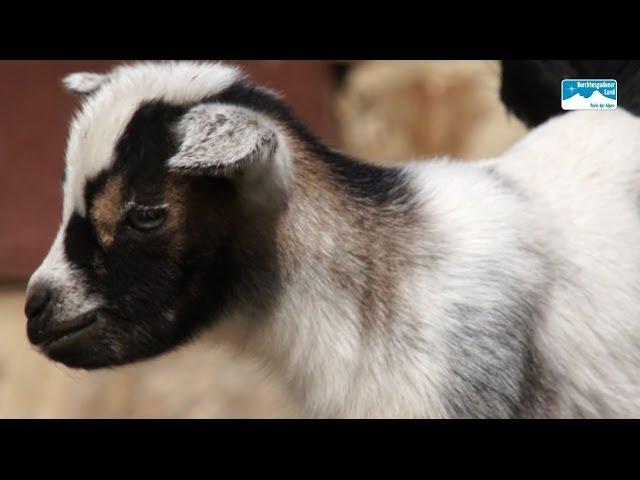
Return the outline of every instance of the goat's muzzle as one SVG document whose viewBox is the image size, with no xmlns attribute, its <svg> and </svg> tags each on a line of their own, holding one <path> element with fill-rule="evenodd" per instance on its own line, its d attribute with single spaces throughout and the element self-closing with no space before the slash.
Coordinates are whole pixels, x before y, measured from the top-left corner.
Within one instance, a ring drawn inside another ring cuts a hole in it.
<svg viewBox="0 0 640 480">
<path fill-rule="evenodd" d="M 56 318 L 54 311 L 54 306 L 56 302 L 54 291 L 45 285 L 41 284 L 32 286 L 29 290 L 25 306 L 25 313 L 28 319 L 27 326 L 27 334 L 31 343 L 47 353 L 64 348 L 78 341 L 98 318 L 97 312 L 93 310 L 69 319 Z"/>
</svg>

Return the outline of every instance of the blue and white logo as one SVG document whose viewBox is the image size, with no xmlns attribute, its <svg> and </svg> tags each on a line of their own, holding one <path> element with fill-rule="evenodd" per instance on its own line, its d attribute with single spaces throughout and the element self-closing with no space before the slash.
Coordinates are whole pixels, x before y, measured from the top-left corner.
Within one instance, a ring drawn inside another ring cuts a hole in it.
<svg viewBox="0 0 640 480">
<path fill-rule="evenodd" d="M 617 108 L 617 81 L 612 79 L 566 79 L 561 82 L 562 110 L 612 110 Z"/>
</svg>

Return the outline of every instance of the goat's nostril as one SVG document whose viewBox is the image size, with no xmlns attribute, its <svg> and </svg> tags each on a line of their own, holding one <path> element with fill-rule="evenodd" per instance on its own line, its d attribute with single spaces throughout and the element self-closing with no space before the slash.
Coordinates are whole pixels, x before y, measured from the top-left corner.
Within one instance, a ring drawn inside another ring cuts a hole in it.
<svg viewBox="0 0 640 480">
<path fill-rule="evenodd" d="M 49 288 L 42 286 L 34 288 L 29 294 L 25 306 L 25 313 L 28 319 L 31 319 L 36 317 L 45 310 L 51 299 L 51 292 Z"/>
</svg>

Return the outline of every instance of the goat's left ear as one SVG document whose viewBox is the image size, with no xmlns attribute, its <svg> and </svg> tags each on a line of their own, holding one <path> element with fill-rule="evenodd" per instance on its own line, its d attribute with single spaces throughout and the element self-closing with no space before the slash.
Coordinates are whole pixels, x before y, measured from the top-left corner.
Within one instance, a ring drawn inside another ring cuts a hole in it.
<svg viewBox="0 0 640 480">
<path fill-rule="evenodd" d="M 106 78 L 106 75 L 102 74 L 87 72 L 77 72 L 68 75 L 61 81 L 66 90 L 77 95 L 87 95 L 96 91 L 102 85 Z"/>
</svg>

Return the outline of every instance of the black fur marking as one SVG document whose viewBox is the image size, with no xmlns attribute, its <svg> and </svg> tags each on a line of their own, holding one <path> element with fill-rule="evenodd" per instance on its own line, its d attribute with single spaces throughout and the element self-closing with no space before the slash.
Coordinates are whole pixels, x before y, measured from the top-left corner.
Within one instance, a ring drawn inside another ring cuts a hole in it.
<svg viewBox="0 0 640 480">
<path fill-rule="evenodd" d="M 178 146 L 171 130 L 172 126 L 186 110 L 186 107 L 173 106 L 158 101 L 142 104 L 131 119 L 116 147 L 116 160 L 113 171 L 125 171 L 128 182 L 128 189 L 136 191 L 136 202 L 150 204 L 157 202 L 164 186 L 167 174 L 166 161 L 177 152 Z"/>
<path fill-rule="evenodd" d="M 65 240 L 64 244 L 66 257 L 74 266 L 83 270 L 90 269 L 95 252 L 99 248 L 97 239 L 94 228 L 89 221 L 78 214 L 74 212 L 69 221 L 65 233 Z"/>
<path fill-rule="evenodd" d="M 310 149 L 318 158 L 328 166 L 333 174 L 357 200 L 371 200 L 380 205 L 389 204 L 406 204 L 411 201 L 413 195 L 403 172 L 398 169 L 381 167 L 362 162 L 339 153 L 327 147 L 317 140 L 301 122 L 294 116 L 283 102 L 261 89 L 245 82 L 236 82 L 224 91 L 206 100 L 210 102 L 228 103 L 248 108 L 267 115 L 280 121 L 293 131 Z"/>
<path fill-rule="evenodd" d="M 413 194 L 409 187 L 408 180 L 401 169 L 380 167 L 350 159 L 334 152 L 328 151 L 326 156 L 320 158 L 331 167 L 331 171 L 345 184 L 349 192 L 357 198 L 364 199 L 371 199 L 380 205 L 390 204 L 403 205 L 409 205 L 413 198 Z"/>
</svg>

